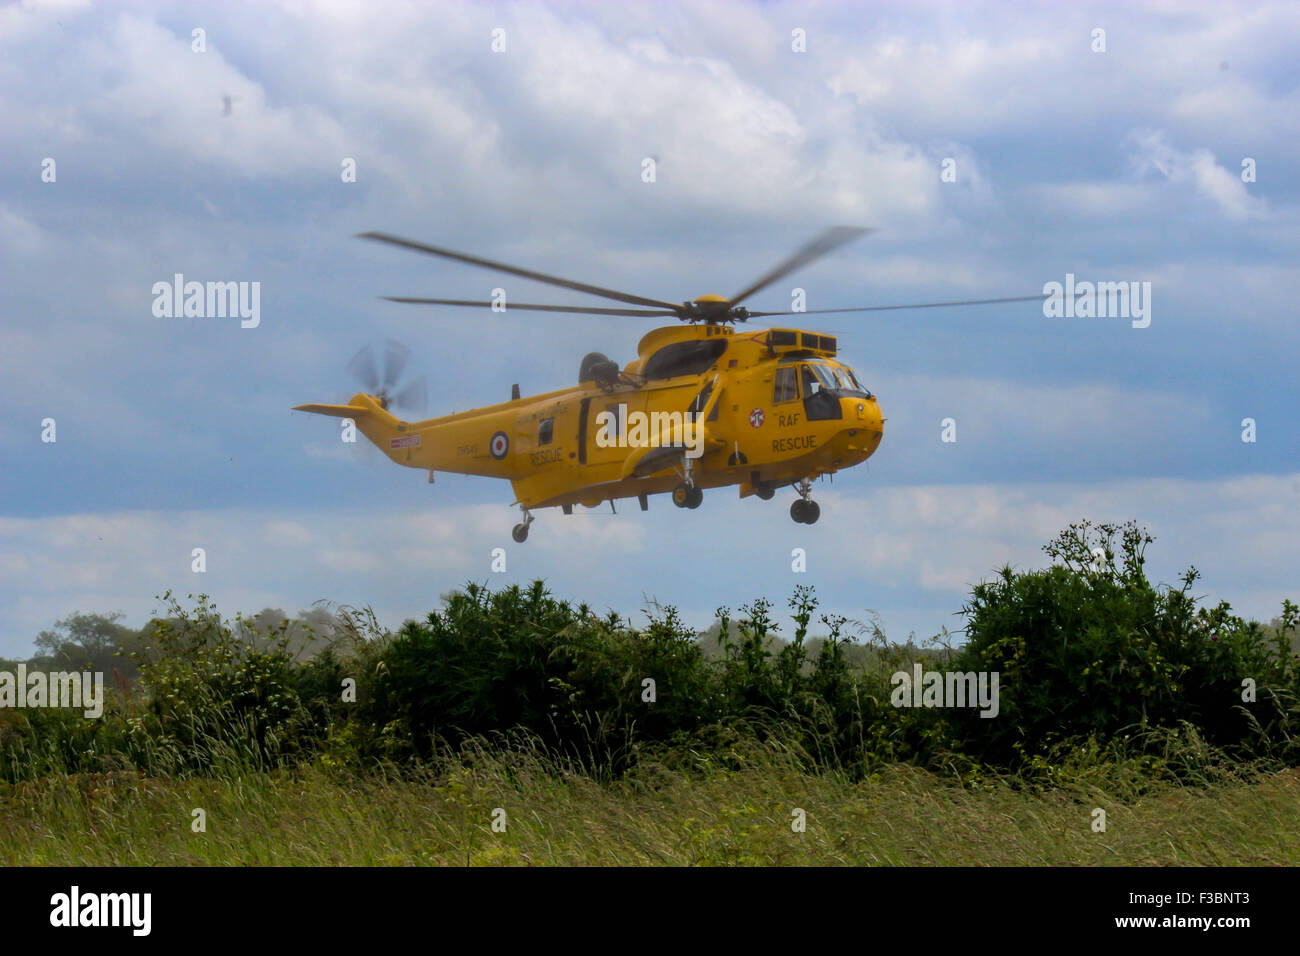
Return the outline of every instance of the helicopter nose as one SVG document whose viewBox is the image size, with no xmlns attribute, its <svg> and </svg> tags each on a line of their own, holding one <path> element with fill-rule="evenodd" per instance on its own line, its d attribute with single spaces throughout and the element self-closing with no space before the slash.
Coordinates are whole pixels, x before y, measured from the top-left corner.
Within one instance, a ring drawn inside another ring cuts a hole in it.
<svg viewBox="0 0 1300 956">
<path fill-rule="evenodd" d="M 844 405 L 844 419 L 851 444 L 869 454 L 874 451 L 879 444 L 883 435 L 883 418 L 877 401 L 873 398 L 847 398 L 842 400 Z"/>
<path fill-rule="evenodd" d="M 868 398 L 848 398 L 844 400 L 845 408 L 844 418 L 849 421 L 855 421 L 862 427 L 872 430 L 879 430 L 880 423 L 883 421 L 878 403 L 874 397 Z"/>
</svg>

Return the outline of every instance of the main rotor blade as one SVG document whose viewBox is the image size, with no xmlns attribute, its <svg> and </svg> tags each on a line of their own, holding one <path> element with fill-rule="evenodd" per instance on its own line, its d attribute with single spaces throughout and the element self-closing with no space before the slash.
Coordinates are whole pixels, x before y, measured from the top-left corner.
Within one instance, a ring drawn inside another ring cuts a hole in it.
<svg viewBox="0 0 1300 956">
<path fill-rule="evenodd" d="M 680 305 L 607 289 L 505 264 L 498 262 L 453 251 L 380 232 L 359 233 L 358 238 L 366 238 L 413 250 L 462 262 L 605 298 L 632 304 L 670 310 L 677 315 Z"/>
<path fill-rule="evenodd" d="M 527 304 L 518 304 L 506 301 L 505 310 L 537 311 L 576 314 L 646 317 L 677 316 L 677 311 L 659 310 L 645 310 L 571 306 Z M 390 301 L 404 303 L 446 305 L 453 306 L 491 308 L 494 303 L 483 301 L 443 299 L 434 298 L 384 296 L 380 298 Z"/>
<path fill-rule="evenodd" d="M 814 261 L 848 242 L 874 230 L 860 227 L 836 226 L 827 230 L 806 244 L 751 285 L 734 296 L 728 301 L 733 306 L 788 274 Z"/>
<path fill-rule="evenodd" d="M 760 317 L 861 312 L 931 308 L 1033 301 L 1040 301 L 1049 296 L 1043 295 L 1026 296 L 911 304 L 810 310 L 802 312 L 783 311 L 779 312 L 749 311 L 748 316 L 752 318 Z"/>
</svg>

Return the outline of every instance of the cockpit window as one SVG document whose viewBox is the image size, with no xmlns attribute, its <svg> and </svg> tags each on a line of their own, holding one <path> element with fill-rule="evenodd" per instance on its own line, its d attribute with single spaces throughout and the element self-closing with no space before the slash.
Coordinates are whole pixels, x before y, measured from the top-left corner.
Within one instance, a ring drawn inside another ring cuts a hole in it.
<svg viewBox="0 0 1300 956">
<path fill-rule="evenodd" d="M 814 361 L 805 363 L 802 375 L 805 386 L 805 396 L 818 387 L 830 389 L 840 389 L 863 392 L 869 394 L 868 390 L 860 384 L 852 370 L 846 367 L 836 366 Z"/>
<path fill-rule="evenodd" d="M 809 363 L 803 366 L 803 376 L 804 396 L 807 397 L 822 389 L 834 389 L 840 387 L 834 377 L 829 367 L 814 363 Z"/>
<path fill-rule="evenodd" d="M 856 378 L 856 374 L 848 366 L 840 369 L 841 372 L 850 383 L 851 388 L 870 396 L 871 392 Z"/>
</svg>

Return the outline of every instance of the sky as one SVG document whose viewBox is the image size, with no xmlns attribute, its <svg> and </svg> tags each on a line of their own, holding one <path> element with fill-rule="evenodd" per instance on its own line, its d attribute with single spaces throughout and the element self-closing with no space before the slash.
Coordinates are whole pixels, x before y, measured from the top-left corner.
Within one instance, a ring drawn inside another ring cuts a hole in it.
<svg viewBox="0 0 1300 956">
<path fill-rule="evenodd" d="M 34 635 L 72 612 L 121 612 L 132 627 L 145 623 L 164 592 L 209 594 L 224 612 L 306 608 L 321 600 L 372 607 L 387 626 L 422 617 L 464 582 L 546 582 L 558 595 L 635 617 L 655 600 L 704 629 L 717 609 L 767 596 L 781 609 L 796 584 L 814 585 L 825 610 L 879 622 L 894 640 L 958 629 L 970 587 L 1003 566 L 1044 567 L 1042 545 L 1073 520 L 1138 521 L 1155 534 L 1147 569 L 1169 585 L 1192 563 L 1203 573 L 1196 592 L 1265 621 L 1300 594 L 1300 396 L 1295 369 L 1300 336 L 1300 7 L 1291 2 L 1195 3 L 341 3 L 18 3 L 0 12 L 0 657 L 31 654 Z M 374 229 L 668 301 L 735 292 L 817 232 L 839 223 L 877 230 L 754 297 L 751 309 L 785 310 L 800 287 L 809 309 L 1036 294 L 1054 280 L 1151 282 L 1150 325 L 1119 318 L 1047 317 L 1038 303 L 823 316 L 798 323 L 839 337 L 841 355 L 878 397 L 887 423 L 873 458 L 814 487 L 823 515 L 815 527 L 791 522 L 788 489 L 768 503 L 716 489 L 695 512 L 654 497 L 649 511 L 540 512 L 525 545 L 509 538 L 518 514 L 507 482 L 414 472 L 342 444 L 336 421 L 290 410 L 296 403 L 341 401 L 357 389 L 345 366 L 359 346 L 392 338 L 409 345 L 436 415 L 575 384 L 580 357 L 594 350 L 626 363 L 650 326 L 636 319 L 467 311 L 386 303 L 380 295 L 486 298 L 498 286 L 518 301 L 609 303 L 353 238 Z M 260 283 L 260 320 L 156 316 L 154 283 L 186 280 Z M 507 571 L 492 572 L 492 549 L 506 549 Z M 807 572 L 792 570 L 792 549 L 805 549 Z"/>
</svg>

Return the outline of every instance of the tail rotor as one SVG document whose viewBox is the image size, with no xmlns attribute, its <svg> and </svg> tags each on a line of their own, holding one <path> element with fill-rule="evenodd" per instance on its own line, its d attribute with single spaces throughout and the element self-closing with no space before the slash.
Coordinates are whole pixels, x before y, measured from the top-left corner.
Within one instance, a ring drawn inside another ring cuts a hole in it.
<svg viewBox="0 0 1300 956">
<path fill-rule="evenodd" d="M 418 419 L 427 413 L 427 380 L 422 376 L 404 376 L 411 359 L 411 350 L 401 343 L 389 339 L 384 342 L 382 368 L 376 357 L 376 350 L 369 344 L 363 345 L 347 364 L 348 371 L 385 410 L 411 412 Z"/>
</svg>

